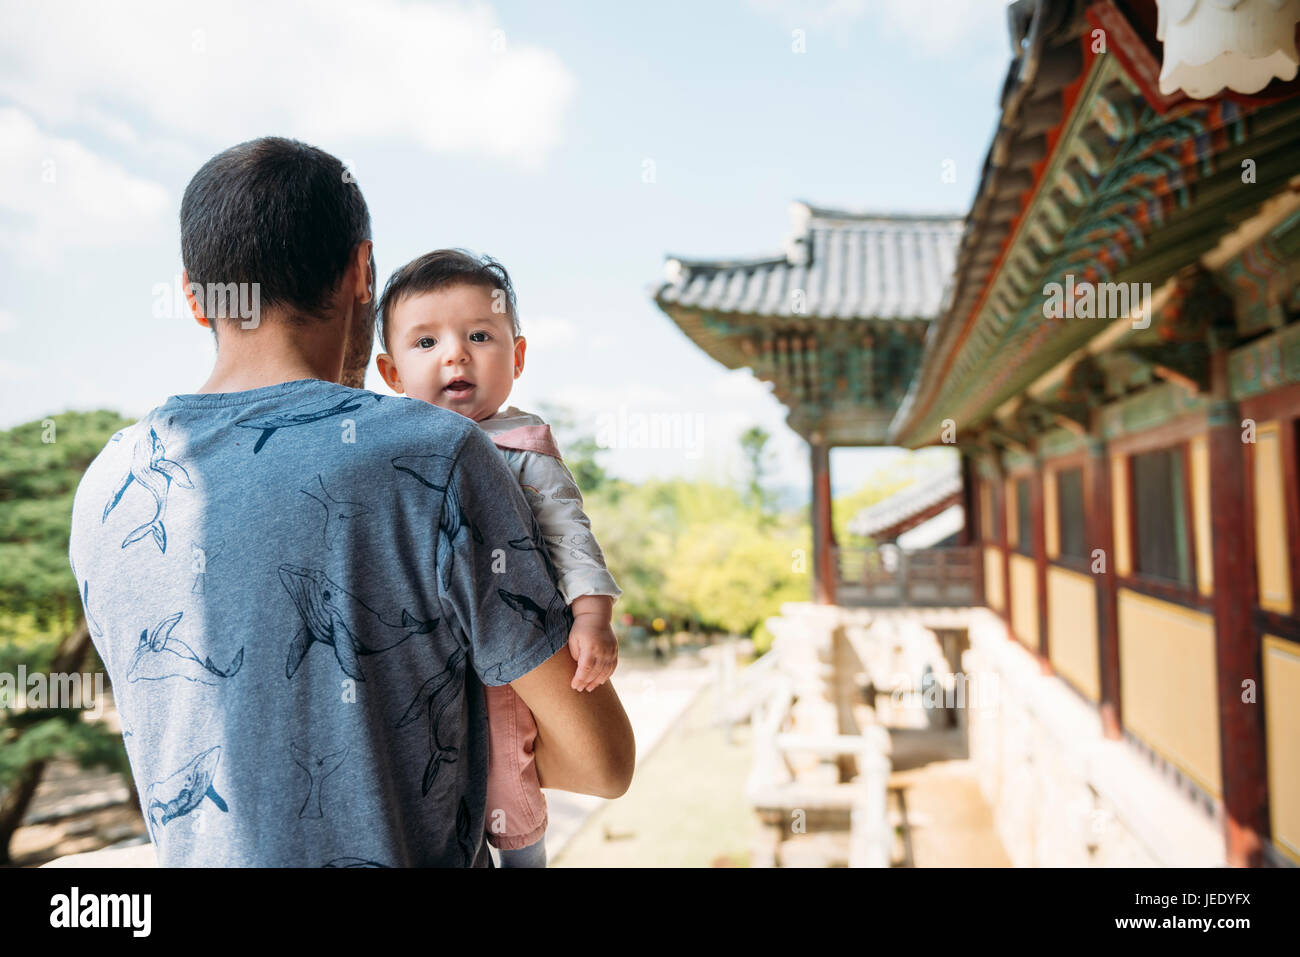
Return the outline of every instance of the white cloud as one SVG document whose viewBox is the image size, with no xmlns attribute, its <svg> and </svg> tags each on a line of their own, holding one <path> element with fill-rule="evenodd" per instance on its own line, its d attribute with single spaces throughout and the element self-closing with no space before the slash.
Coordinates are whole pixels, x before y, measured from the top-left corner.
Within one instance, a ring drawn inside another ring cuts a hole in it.
<svg viewBox="0 0 1300 957">
<path fill-rule="evenodd" d="M 0 209 L 11 222 L 0 228 L 0 246 L 33 261 L 53 263 L 61 249 L 112 245 L 148 236 L 161 225 L 171 204 L 166 190 L 159 184 L 131 174 L 110 160 L 94 153 L 75 140 L 54 136 L 40 129 L 30 116 L 14 107 L 0 107 Z"/>
<path fill-rule="evenodd" d="M 17 327 L 17 320 L 12 313 L 4 310 L 0 310 L 0 333 L 3 333 L 15 330 Z"/>
<path fill-rule="evenodd" d="M 419 143 L 426 151 L 484 154 L 527 167 L 536 165 L 559 142 L 563 115 L 576 87 L 574 78 L 555 53 L 510 37 L 486 4 L 421 4 L 404 0 L 326 0 L 237 0 L 185 10 L 165 0 L 136 0 L 113 4 L 87 1 L 32 8 L 0 1 L 0 13 L 7 25 L 0 37 L 0 89 L 51 125 L 81 124 L 107 134 L 119 142 L 186 141 L 222 146 L 274 131 L 331 147 L 348 138 L 391 138 Z"/>
</svg>

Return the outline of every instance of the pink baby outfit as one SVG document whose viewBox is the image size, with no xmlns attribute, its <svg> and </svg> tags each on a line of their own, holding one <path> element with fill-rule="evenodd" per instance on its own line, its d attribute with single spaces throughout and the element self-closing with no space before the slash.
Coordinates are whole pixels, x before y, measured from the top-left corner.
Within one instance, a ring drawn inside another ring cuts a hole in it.
<svg viewBox="0 0 1300 957">
<path fill-rule="evenodd" d="M 557 586 L 567 605 L 583 594 L 606 594 L 616 598 L 622 593 L 605 566 L 602 552 L 592 535 L 575 480 L 564 464 L 549 426 L 540 417 L 509 407 L 478 423 L 502 452 L 533 510 L 558 576 Z M 537 734 L 536 720 L 514 690 L 508 685 L 484 687 L 489 727 L 490 748 L 487 787 L 487 840 L 498 849 L 524 848 L 543 838 L 548 824 L 546 801 L 540 786 L 533 753 Z"/>
</svg>

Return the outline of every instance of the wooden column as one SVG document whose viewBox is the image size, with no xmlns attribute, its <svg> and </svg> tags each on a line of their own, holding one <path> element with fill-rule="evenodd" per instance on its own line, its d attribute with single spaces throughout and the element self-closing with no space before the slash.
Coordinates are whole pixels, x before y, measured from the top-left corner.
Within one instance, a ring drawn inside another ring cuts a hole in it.
<svg viewBox="0 0 1300 957">
<path fill-rule="evenodd" d="M 960 542 L 975 552 L 973 559 L 974 575 L 972 601 L 973 605 L 987 605 L 985 594 L 984 573 L 984 548 L 987 543 L 983 541 L 982 528 L 983 517 L 981 509 L 981 497 L 979 493 L 979 481 L 972 456 L 969 452 L 962 452 L 961 471 L 963 483 L 963 500 L 965 512 L 964 528 Z"/>
<path fill-rule="evenodd" d="M 831 550 L 834 540 L 832 523 L 830 471 L 829 458 L 830 448 L 815 432 L 810 447 L 812 487 L 811 521 L 813 534 L 813 601 L 818 604 L 835 604 L 837 571 Z"/>
<path fill-rule="evenodd" d="M 1011 548 L 1008 535 L 1009 519 L 1009 511 L 1014 505 L 1007 492 L 1007 473 L 1003 459 L 1004 452 L 1000 449 L 996 452 L 997 460 L 997 492 L 999 496 L 1001 521 L 995 533 L 1001 548 L 1001 572 L 1003 580 L 1003 608 L 1001 613 L 1005 621 L 1009 640 L 1016 641 L 1012 626 L 1012 598 L 1010 564 L 1010 554 Z"/>
<path fill-rule="evenodd" d="M 1114 527 L 1110 460 L 1104 440 L 1095 436 L 1088 436 L 1084 472 L 1085 526 L 1089 556 L 1088 560 L 1095 584 L 1101 722 L 1104 736 L 1110 740 L 1122 739 L 1122 711 L 1121 707 L 1116 574 L 1114 566 Z M 1104 563 L 1104 571 L 1098 571 L 1097 551 Z"/>
<path fill-rule="evenodd" d="M 1252 616 L 1257 590 L 1254 555 L 1250 553 L 1245 492 L 1245 465 L 1239 411 L 1235 403 L 1220 397 L 1210 409 L 1208 435 L 1214 592 L 1213 597 L 1220 734 L 1220 757 L 1227 861 L 1230 866 L 1255 867 L 1264 863 L 1263 844 L 1269 829 L 1261 644 Z M 1243 702 L 1243 682 L 1253 682 L 1256 700 Z M 1221 352 L 1215 364 L 1222 367 L 1224 356 Z"/>
<path fill-rule="evenodd" d="M 1043 467 L 1041 459 L 1036 459 L 1030 481 L 1030 511 L 1032 527 L 1031 531 L 1035 566 L 1035 580 L 1038 635 L 1039 640 L 1037 655 L 1041 672 L 1049 676 L 1053 671 L 1050 660 L 1047 606 L 1047 564 L 1045 540 L 1045 513 Z"/>
<path fill-rule="evenodd" d="M 964 517 L 963 527 L 958 537 L 958 544 L 965 546 L 972 545 L 978 538 L 976 485 L 972 460 L 966 452 L 960 452 L 960 472 L 962 484 L 962 491 L 961 495 Z"/>
</svg>

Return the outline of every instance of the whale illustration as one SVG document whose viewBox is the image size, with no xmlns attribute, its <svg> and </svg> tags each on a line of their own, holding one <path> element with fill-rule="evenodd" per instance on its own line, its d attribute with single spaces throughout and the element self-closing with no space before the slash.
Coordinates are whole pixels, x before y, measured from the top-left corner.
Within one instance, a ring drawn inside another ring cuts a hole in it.
<svg viewBox="0 0 1300 957">
<path fill-rule="evenodd" d="M 308 792 L 299 813 L 299 818 L 309 818 L 318 819 L 323 817 L 322 795 L 324 780 L 342 765 L 348 753 L 348 747 L 323 756 L 319 756 L 291 742 L 290 746 L 294 761 L 307 773 L 309 780 Z"/>
<path fill-rule="evenodd" d="M 338 857 L 331 860 L 321 867 L 326 868 L 355 869 L 362 868 L 387 868 L 387 865 L 366 859 L 354 857 Z"/>
<path fill-rule="evenodd" d="M 450 457 L 435 453 L 428 455 L 411 455 L 394 457 L 391 461 L 394 468 L 415 478 L 427 487 L 445 494 L 444 506 L 440 520 L 440 530 L 448 539 L 453 540 L 458 536 L 462 528 L 468 528 L 475 543 L 482 543 L 484 539 L 479 529 L 469 519 L 465 513 L 456 486 L 450 479 L 450 467 L 435 463 L 435 459 L 451 461 Z M 446 484 L 438 484 L 432 476 L 447 475 Z"/>
<path fill-rule="evenodd" d="M 228 806 L 213 787 L 213 778 L 222 753 L 220 744 L 199 754 L 182 768 L 164 780 L 151 784 L 146 793 L 147 820 L 152 838 L 156 841 L 155 826 L 166 826 L 170 821 L 188 814 L 200 805 L 205 798 L 210 799 L 222 812 L 228 812 Z M 155 820 L 155 813 L 160 816 Z"/>
<path fill-rule="evenodd" d="M 466 798 L 462 795 L 459 805 L 456 821 L 456 827 L 458 844 L 462 854 L 462 865 L 467 868 L 472 865 L 473 853 L 473 847 L 471 821 L 471 815 Z"/>
<path fill-rule="evenodd" d="M 91 636 L 97 638 L 103 636 L 103 630 L 91 613 L 89 607 L 89 599 L 88 597 L 89 585 L 88 579 L 83 586 L 83 609 L 85 616 L 87 627 Z"/>
<path fill-rule="evenodd" d="M 194 489 L 193 484 L 185 468 L 176 462 L 166 458 L 164 445 L 154 429 L 150 428 L 148 438 L 139 438 L 133 448 L 131 466 L 115 494 L 106 505 L 101 520 L 103 525 L 134 481 L 151 494 L 155 501 L 155 515 L 150 521 L 132 530 L 122 542 L 122 549 L 150 534 L 162 552 L 166 552 L 166 534 L 163 522 L 169 490 L 173 482 L 181 488 Z"/>
<path fill-rule="evenodd" d="M 431 633 L 441 619 L 421 620 L 402 609 L 400 624 L 392 624 L 359 598 L 340 587 L 321 571 L 285 564 L 278 568 L 280 580 L 297 607 L 303 624 L 292 640 L 286 661 L 286 678 L 292 678 L 313 643 L 317 642 L 331 646 L 344 673 L 355 680 L 365 681 L 357 656 L 374 654 L 391 649 L 414 635 Z M 363 636 L 377 643 L 369 644 L 362 640 Z"/>
<path fill-rule="evenodd" d="M 200 658 L 185 642 L 171 634 L 184 612 L 179 612 L 161 621 L 150 631 L 142 631 L 127 676 L 129 683 L 144 680 L 160 680 L 176 677 L 203 684 L 216 685 L 223 679 L 231 677 L 239 671 L 243 663 L 244 647 L 240 648 L 226 669 L 218 668 L 209 657 Z"/>
<path fill-rule="evenodd" d="M 324 529 L 324 540 L 327 548 L 332 549 L 346 522 L 368 513 L 372 510 L 359 503 L 338 501 L 332 498 L 325 488 L 322 477 L 317 474 L 317 491 L 302 489 L 298 490 L 321 504 L 325 509 L 326 515 Z"/>
<path fill-rule="evenodd" d="M 502 600 L 515 611 L 528 623 L 544 633 L 548 632 L 552 621 L 557 613 L 557 602 L 553 601 L 550 607 L 544 609 L 526 595 L 511 593 L 498 587 L 497 591 Z M 558 607 L 563 607 L 563 602 L 561 598 Z"/>
<path fill-rule="evenodd" d="M 261 433 L 253 449 L 254 454 L 259 453 L 273 434 L 280 429 L 301 426 L 357 410 L 362 407 L 361 395 L 350 393 L 340 398 L 326 400 L 269 415 L 240 420 L 234 424 L 238 427 L 257 430 Z"/>
<path fill-rule="evenodd" d="M 402 728 L 417 720 L 423 712 L 429 723 L 429 737 L 430 757 L 423 774 L 422 783 L 422 795 L 427 796 L 442 764 L 455 762 L 459 748 L 441 743 L 438 735 L 439 723 L 448 706 L 458 699 L 458 692 L 463 690 L 463 665 L 465 654 L 463 649 L 457 648 L 450 656 L 444 669 L 423 684 L 395 727 Z"/>
</svg>

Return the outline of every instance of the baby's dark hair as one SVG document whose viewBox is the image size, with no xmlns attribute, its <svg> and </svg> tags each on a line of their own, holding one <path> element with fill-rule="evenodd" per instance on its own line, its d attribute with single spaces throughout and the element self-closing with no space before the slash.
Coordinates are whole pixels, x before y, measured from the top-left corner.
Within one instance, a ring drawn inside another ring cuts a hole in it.
<svg viewBox="0 0 1300 957">
<path fill-rule="evenodd" d="M 405 298 L 460 284 L 479 285 L 493 290 L 493 311 L 504 310 L 510 318 L 514 336 L 520 335 L 515 294 L 508 272 L 500 263 L 488 256 L 479 257 L 464 249 L 438 249 L 418 257 L 400 268 L 389 277 L 380 299 L 376 319 L 378 336 L 382 350 L 388 351 L 387 335 L 390 315 L 393 308 Z"/>
</svg>

